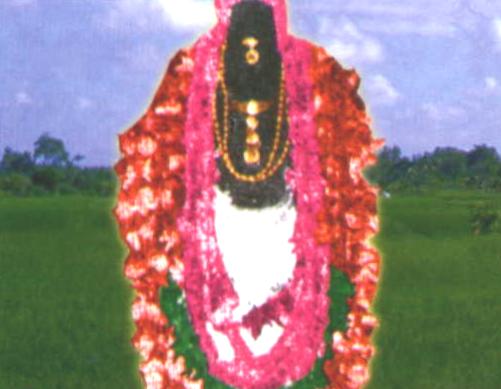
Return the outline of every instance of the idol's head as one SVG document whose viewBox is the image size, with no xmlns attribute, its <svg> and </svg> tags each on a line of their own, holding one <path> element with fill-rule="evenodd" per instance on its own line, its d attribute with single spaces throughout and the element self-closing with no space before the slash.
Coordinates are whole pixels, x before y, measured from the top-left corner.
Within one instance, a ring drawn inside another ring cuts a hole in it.
<svg viewBox="0 0 501 389">
<path fill-rule="evenodd" d="M 242 40 L 250 36 L 255 37 L 259 42 L 259 46 L 265 51 L 276 48 L 276 32 L 272 7 L 259 0 L 246 0 L 235 4 L 232 9 L 228 37 L 229 37 L 228 44 L 231 48 L 236 47 L 240 47 L 244 49 L 241 44 Z"/>
<path fill-rule="evenodd" d="M 277 83 L 280 69 L 280 57 L 277 42 L 277 38 L 273 7 L 260 0 L 246 0 L 236 3 L 231 9 L 231 13 L 227 36 L 225 59 L 228 85 L 242 92 L 247 91 L 251 95 L 271 96 L 276 92 L 278 85 Z"/>
</svg>

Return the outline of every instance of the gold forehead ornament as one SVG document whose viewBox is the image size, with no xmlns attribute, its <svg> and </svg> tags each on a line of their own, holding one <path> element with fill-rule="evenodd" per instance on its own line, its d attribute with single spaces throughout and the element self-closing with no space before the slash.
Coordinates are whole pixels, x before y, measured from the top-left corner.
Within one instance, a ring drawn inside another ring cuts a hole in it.
<svg viewBox="0 0 501 389">
<path fill-rule="evenodd" d="M 246 46 L 248 50 L 245 55 L 246 62 L 250 65 L 252 66 L 257 64 L 258 63 L 260 59 L 260 55 L 258 50 L 256 50 L 257 45 L 259 44 L 259 40 L 254 37 L 247 37 L 242 40 L 242 45 Z"/>
</svg>

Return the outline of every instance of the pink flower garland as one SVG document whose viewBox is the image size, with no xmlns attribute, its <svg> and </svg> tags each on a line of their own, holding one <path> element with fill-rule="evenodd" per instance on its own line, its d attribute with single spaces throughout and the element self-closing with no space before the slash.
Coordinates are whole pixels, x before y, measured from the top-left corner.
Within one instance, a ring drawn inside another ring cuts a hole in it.
<svg viewBox="0 0 501 389">
<path fill-rule="evenodd" d="M 292 281 L 287 289 L 293 301 L 292 313 L 279 308 L 278 316 L 286 322 L 283 335 L 267 356 L 254 357 L 239 334 L 239 329 L 247 324 L 232 322 L 228 319 L 221 322 L 213 317 L 215 309 L 226 303 L 228 309 L 235 308 L 238 299 L 226 274 L 217 243 L 214 224 L 214 185 L 217 180 L 213 134 L 211 104 L 216 88 L 221 45 L 225 42 L 227 18 L 206 37 L 198 41 L 195 47 L 195 66 L 188 106 L 189 113 L 185 127 L 186 167 L 185 181 L 186 187 L 186 202 L 182 217 L 178 224 L 184 241 L 185 287 L 188 305 L 201 346 L 208 357 L 210 374 L 229 384 L 242 388 L 263 388 L 280 385 L 300 379 L 310 371 L 315 361 L 324 351 L 323 335 L 327 322 L 329 275 L 329 256 L 327 247 L 316 244 L 313 234 L 323 195 L 323 183 L 320 172 L 316 139 L 316 128 L 313 117 L 312 86 L 308 75 L 312 53 L 310 45 L 283 34 L 285 19 L 280 12 L 275 12 L 279 39 L 284 64 L 289 118 L 289 137 L 291 141 L 293 169 L 287 173 L 287 181 L 296 196 L 297 216 L 294 234 L 292 238 L 298 260 Z M 205 325 L 208 320 L 220 331 L 227 335 L 236 350 L 234 362 L 221 362 Z M 281 298 L 277 296 L 267 303 L 277 306 L 276 301 Z"/>
<path fill-rule="evenodd" d="M 212 134 L 211 101 L 215 89 L 220 47 L 225 39 L 230 7 L 239 0 L 219 0 L 218 5 L 219 25 L 199 41 L 193 50 L 180 52 L 172 62 L 151 106 L 140 121 L 120 137 L 123 158 L 115 167 L 122 183 L 115 214 L 120 224 L 120 231 L 130 250 L 125 269 L 126 276 L 132 281 L 137 294 L 132 310 L 137 329 L 133 342 L 142 355 L 141 371 L 148 389 L 202 388 L 205 383 L 186 370 L 184 358 L 174 353 L 175 330 L 161 311 L 158 292 L 170 272 L 186 292 L 190 313 L 202 347 L 208 357 L 211 374 L 242 388 L 276 387 L 289 380 L 298 379 L 308 373 L 314 360 L 324 352 L 323 331 L 327 322 L 329 263 L 346 272 L 355 286 L 357 292 L 350 302 L 349 327 L 347 333 L 333 333 L 334 359 L 323 365 L 332 387 L 359 388 L 368 380 L 368 362 L 374 351 L 369 337 L 377 322 L 368 309 L 375 293 L 379 269 L 379 255 L 365 240 L 378 230 L 375 209 L 376 191 L 368 186 L 361 174 L 362 168 L 374 160 L 374 150 L 379 144 L 371 138 L 368 121 L 357 97 L 358 78 L 354 72 L 345 71 L 321 50 L 287 35 L 285 5 L 282 0 L 266 1 L 274 7 L 280 49 L 285 66 L 287 100 L 289 111 L 293 169 L 287 172 L 287 181 L 295 196 L 298 215 L 293 237 L 298 261 L 292 280 L 286 291 L 292 297 L 293 305 L 282 302 L 282 294 L 269 300 L 281 320 L 286 315 L 284 334 L 268 355 L 258 358 L 252 357 L 238 333 L 238 328 L 252 323 L 235 323 L 225 319 L 214 321 L 218 329 L 226 333 L 238 350 L 233 367 L 217 362 L 217 353 L 203 323 L 214 319 L 213 310 L 227 302 L 230 308 L 237 304 L 237 297 L 227 276 L 218 250 L 214 226 L 214 185 L 218 178 L 215 166 Z M 296 361 L 288 358 L 294 349 L 304 351 Z M 268 371 L 269 363 L 276 371 Z"/>
</svg>

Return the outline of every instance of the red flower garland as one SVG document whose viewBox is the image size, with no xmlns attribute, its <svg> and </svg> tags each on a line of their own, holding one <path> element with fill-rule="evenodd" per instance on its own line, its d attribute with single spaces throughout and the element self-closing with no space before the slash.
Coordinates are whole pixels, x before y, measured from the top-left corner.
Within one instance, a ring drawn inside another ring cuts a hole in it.
<svg viewBox="0 0 501 389">
<path fill-rule="evenodd" d="M 213 227 L 212 189 L 215 179 L 215 169 L 209 100 L 214 93 L 220 46 L 224 40 L 231 6 L 241 0 L 216 0 L 220 23 L 191 50 L 181 51 L 173 59 L 150 108 L 138 123 L 120 137 L 120 146 L 125 158 L 116 165 L 121 185 L 116 212 L 121 234 L 131 250 L 124 270 L 138 293 L 132 309 L 137 331 L 132 341 L 144 359 L 140 369 L 148 389 L 203 387 L 204 383 L 186 370 L 184 356 L 176 356 L 172 346 L 175 340 L 174 330 L 160 308 L 158 290 L 166 284 L 168 271 L 181 286 L 196 285 L 200 270 L 192 267 L 193 258 L 200 257 L 209 262 L 215 277 L 224 274 L 219 265 Z M 368 311 L 374 295 L 379 269 L 379 256 L 366 240 L 376 231 L 376 191 L 365 182 L 361 173 L 363 167 L 374 160 L 374 151 L 379 143 L 372 139 L 363 104 L 356 93 L 359 80 L 354 72 L 345 71 L 322 50 L 286 35 L 285 3 L 281 0 L 264 0 L 274 7 L 279 47 L 285 59 L 293 167 L 286 179 L 298 198 L 298 218 L 294 237 L 297 250 L 319 267 L 330 251 L 331 265 L 347 273 L 357 290 L 350 302 L 349 327 L 347 333 L 333 333 L 334 358 L 325 364 L 324 369 L 333 388 L 359 388 L 368 378 L 368 362 L 373 352 L 369 336 L 377 321 Z M 192 319 L 211 311 L 206 304 L 190 297 L 198 294 L 188 293 Z M 324 306 L 326 285 L 317 277 L 314 282 L 322 286 L 316 300 L 320 308 Z M 263 317 L 247 317 L 243 319 L 258 333 Z M 231 285 L 212 281 L 212 285 L 226 285 L 226 289 L 209 296 L 231 297 Z M 280 316 L 284 295 L 277 304 L 271 304 L 271 317 Z M 202 329 L 197 328 L 204 351 L 210 349 Z M 322 308 L 318 313 L 317 334 L 322 333 Z M 203 233 L 206 241 L 197 249 L 202 240 L 189 238 Z M 295 274 L 293 278 L 313 283 L 310 278 Z M 244 379 L 238 381 L 243 388 L 254 385 Z M 300 344 L 309 354 L 311 361 L 313 348 Z M 261 381 L 261 385 L 269 385 L 271 381 Z M 215 365 L 213 355 L 208 365 Z M 291 296 L 298 301 L 297 291 Z M 200 286 L 206 283 L 202 276 Z"/>
<path fill-rule="evenodd" d="M 124 157 L 115 167 L 121 183 L 115 214 L 119 222 L 121 235 L 128 245 L 130 252 L 125 265 L 125 274 L 132 282 L 136 295 L 132 309 L 132 315 L 137 329 L 132 341 L 143 357 L 140 370 L 148 388 L 156 389 L 201 387 L 202 383 L 194 380 L 184 372 L 184 357 L 175 355 L 172 346 L 175 339 L 174 328 L 169 326 L 169 320 L 161 311 L 158 292 L 161 286 L 166 285 L 168 270 L 174 275 L 182 271 L 182 250 L 180 237 L 176 223 L 184 202 L 184 178 L 185 156 L 183 137 L 188 94 L 191 83 L 193 62 L 191 51 L 181 51 L 173 59 L 154 99 L 146 114 L 131 128 L 120 136 L 120 148 Z"/>
<path fill-rule="evenodd" d="M 183 357 L 175 355 L 172 347 L 175 337 L 173 329 L 159 307 L 158 289 L 165 284 L 168 270 L 179 278 L 183 271 L 181 239 L 176 223 L 181 211 L 185 196 L 184 176 L 185 160 L 183 130 L 186 114 L 186 103 L 192 76 L 192 52 L 182 51 L 174 58 L 149 110 L 137 124 L 119 138 L 124 159 L 115 167 L 122 183 L 115 215 L 120 223 L 120 231 L 130 250 L 125 269 L 126 276 L 132 280 L 137 296 L 133 306 L 133 315 L 137 329 L 133 342 L 145 359 L 140 368 L 148 388 L 186 388 L 203 386 L 202 382 L 194 380 L 185 370 Z M 362 168 L 374 160 L 374 150 L 379 144 L 372 139 L 363 105 L 356 93 L 359 81 L 356 73 L 345 71 L 321 49 L 316 49 L 312 66 L 312 76 L 314 81 L 315 115 L 322 173 L 326 182 L 323 210 L 318 214 L 317 243 L 330 245 L 332 264 L 348 274 L 356 289 L 356 294 L 350 302 L 349 327 L 347 333 L 333 333 L 334 359 L 325 363 L 324 370 L 334 388 L 358 388 L 368 380 L 368 362 L 374 351 L 370 343 L 370 335 L 377 321 L 369 312 L 370 303 L 374 297 L 379 269 L 379 256 L 366 240 L 377 230 L 376 205 L 376 191 L 368 185 L 361 175 Z"/>
<path fill-rule="evenodd" d="M 202 348 L 208 358 L 209 372 L 223 382 L 243 389 L 275 387 L 303 378 L 311 369 L 318 356 L 323 354 L 325 347 L 323 336 L 328 320 L 329 257 L 327 245 L 317 245 L 313 232 L 317 214 L 320 210 L 323 186 L 319 163 L 319 155 L 315 134 L 314 114 L 311 99 L 303 99 L 312 93 L 310 78 L 302 76 L 309 70 L 312 54 L 311 45 L 290 38 L 285 50 L 288 59 L 294 57 L 294 65 L 284 59 L 289 123 L 289 136 L 292 146 L 292 167 L 286 174 L 289 186 L 295 194 L 297 217 L 292 240 L 298 260 L 290 283 L 277 295 L 271 298 L 262 306 L 241 320 L 232 316 L 238 299 L 227 276 L 218 247 L 214 224 L 214 186 L 217 180 L 211 111 L 206 102 L 214 97 L 217 73 L 209 70 L 219 68 L 220 48 L 216 43 L 224 39 L 223 35 L 214 34 L 214 42 L 203 40 L 196 46 L 194 78 L 190 94 L 189 113 L 185 127 L 186 165 L 186 203 L 179 221 L 182 239 L 185 243 L 184 260 L 184 285 L 191 317 Z M 250 328 L 257 334 L 266 318 L 280 322 L 284 332 L 267 355 L 254 356 L 244 342 L 240 330 Z M 208 323 L 228 338 L 234 349 L 235 357 L 230 361 L 219 360 L 218 353 L 207 327 Z"/>
<path fill-rule="evenodd" d="M 368 309 L 375 296 L 380 267 L 379 253 L 369 244 L 368 239 L 377 232 L 378 222 L 376 214 L 377 190 L 369 185 L 362 175 L 362 169 L 367 165 L 375 162 L 375 150 L 383 143 L 372 138 L 364 105 L 357 93 L 360 81 L 358 75 L 353 71 L 346 71 L 322 49 L 317 49 L 312 67 L 316 113 L 318 143 L 320 148 L 322 170 L 326 183 L 323 212 L 319 213 L 317 235 L 318 242 L 330 244 L 332 263 L 335 267 L 345 272 L 355 286 L 355 296 L 349 303 L 351 310 L 348 316 L 349 328 L 345 334 L 338 332 L 333 334 L 334 359 L 325 364 L 324 370 L 335 388 L 360 388 L 369 378 L 368 363 L 375 350 L 370 342 L 370 336 L 378 322 Z"/>
</svg>

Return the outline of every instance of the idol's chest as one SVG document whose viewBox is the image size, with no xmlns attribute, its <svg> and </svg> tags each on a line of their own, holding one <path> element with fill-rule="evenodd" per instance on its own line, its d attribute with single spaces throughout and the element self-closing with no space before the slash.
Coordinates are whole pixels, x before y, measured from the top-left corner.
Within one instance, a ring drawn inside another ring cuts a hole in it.
<svg viewBox="0 0 501 389">
<path fill-rule="evenodd" d="M 237 316 L 244 315 L 254 307 L 259 307 L 280 290 L 292 279 L 294 269 L 296 265 L 296 257 L 291 239 L 293 235 L 296 218 L 296 211 L 292 201 L 286 201 L 272 207 L 267 207 L 260 209 L 247 209 L 237 207 L 231 203 L 231 198 L 226 194 L 216 189 L 216 196 L 214 204 L 216 237 L 218 246 L 226 272 L 239 298 L 239 305 L 237 309 Z"/>
</svg>

